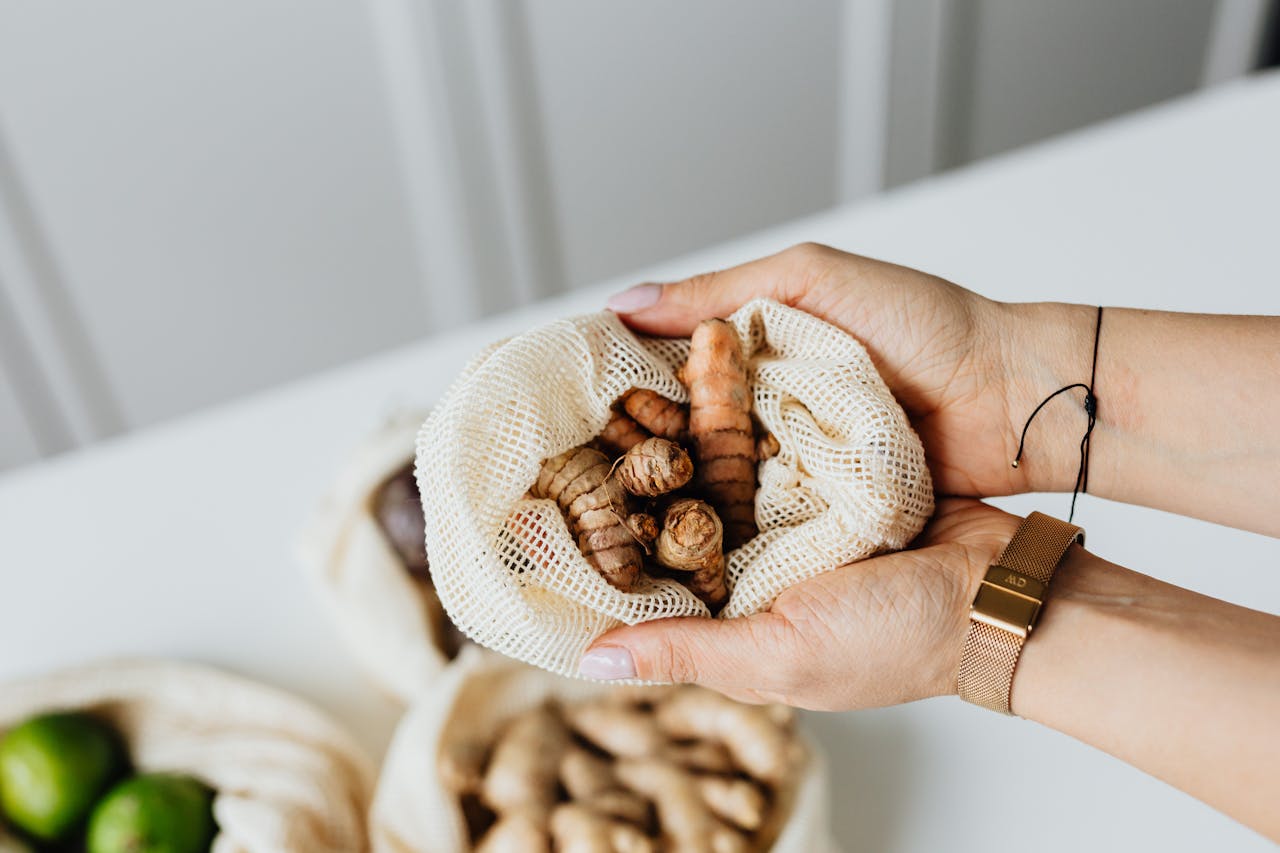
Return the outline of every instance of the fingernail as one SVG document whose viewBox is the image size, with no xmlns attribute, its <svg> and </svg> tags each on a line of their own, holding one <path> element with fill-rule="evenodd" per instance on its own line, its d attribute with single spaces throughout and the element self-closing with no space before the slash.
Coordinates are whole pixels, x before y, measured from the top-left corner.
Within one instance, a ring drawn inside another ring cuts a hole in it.
<svg viewBox="0 0 1280 853">
<path fill-rule="evenodd" d="M 610 310 L 619 313 L 631 313 L 640 311 L 650 307 L 658 302 L 662 293 L 662 285 L 649 283 L 634 286 L 620 293 L 616 294 L 609 299 L 606 306 Z"/>
<path fill-rule="evenodd" d="M 629 650 L 619 647 L 603 647 L 586 652 L 579 664 L 579 674 L 585 677 L 601 680 L 610 680 L 636 678 L 636 671 L 634 662 Z"/>
</svg>

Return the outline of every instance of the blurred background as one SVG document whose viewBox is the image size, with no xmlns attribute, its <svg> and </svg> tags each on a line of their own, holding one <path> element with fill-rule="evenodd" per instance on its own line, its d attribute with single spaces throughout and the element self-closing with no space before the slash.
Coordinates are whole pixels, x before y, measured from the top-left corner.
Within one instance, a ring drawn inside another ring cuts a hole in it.
<svg viewBox="0 0 1280 853">
<path fill-rule="evenodd" d="M 0 469 L 9 468 L 258 390 L 557 292 L 609 279 L 694 249 L 878 193 L 1251 72 L 1277 62 L 1277 4 L 1264 0 L 713 0 L 630 3 L 559 0 L 216 0 L 0 1 Z"/>
</svg>

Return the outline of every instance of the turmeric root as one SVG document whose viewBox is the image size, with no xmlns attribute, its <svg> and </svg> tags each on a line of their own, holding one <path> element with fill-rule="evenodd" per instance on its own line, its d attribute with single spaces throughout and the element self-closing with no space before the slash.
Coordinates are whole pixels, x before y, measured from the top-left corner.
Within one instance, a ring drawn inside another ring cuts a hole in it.
<svg viewBox="0 0 1280 853">
<path fill-rule="evenodd" d="M 604 453 L 585 447 L 577 447 L 545 461 L 531 493 L 536 497 L 555 500 L 567 516 L 570 530 L 577 535 L 579 547 L 586 558 L 608 583 L 623 592 L 631 592 L 638 578 L 643 558 L 640 547 L 624 522 L 628 495 L 616 478 L 610 476 L 610 464 Z"/>
<path fill-rule="evenodd" d="M 723 530 L 721 522 L 712 508 L 702 501 L 693 499 L 678 499 L 667 508 L 656 546 L 656 560 L 669 569 L 692 574 L 680 581 L 713 610 L 723 605 L 730 595 L 725 580 L 725 564 L 722 544 Z"/>
<path fill-rule="evenodd" d="M 623 454 L 642 441 L 649 437 L 649 433 L 630 417 L 616 410 L 611 413 L 611 417 L 604 429 L 596 439 L 605 450 L 617 455 Z"/>
<path fill-rule="evenodd" d="M 713 319 L 701 322 L 693 332 L 688 360 L 682 374 L 690 394 L 690 433 L 695 450 L 696 481 L 723 521 L 726 547 L 732 550 L 753 537 L 757 531 L 754 513 L 754 500 L 756 488 L 755 446 L 746 366 L 738 336 L 732 325 L 723 320 Z"/>
<path fill-rule="evenodd" d="M 626 527 L 647 552 L 649 547 L 656 539 L 659 533 L 657 520 L 651 515 L 647 513 L 631 513 L 625 520 Z"/>
<path fill-rule="evenodd" d="M 766 432 L 759 437 L 756 443 L 756 458 L 757 462 L 762 462 L 775 456 L 780 450 L 780 445 L 776 437 L 772 433 Z"/>
<path fill-rule="evenodd" d="M 518 809 L 547 811 L 554 804 L 561 755 L 569 743 L 569 733 L 559 715 L 549 707 L 544 706 L 514 719 L 496 742 L 482 785 L 482 799 L 487 806 L 499 814 Z"/>
<path fill-rule="evenodd" d="M 693 465 L 687 452 L 673 441 L 658 437 L 652 437 L 632 447 L 618 462 L 615 473 L 625 489 L 633 495 L 651 497 L 668 493 L 688 483 L 693 475 Z"/>
<path fill-rule="evenodd" d="M 689 425 L 689 415 L 685 407 L 648 389 L 634 389 L 623 396 L 623 406 L 627 414 L 638 424 L 657 436 L 674 441 L 682 441 L 687 436 Z"/>
<path fill-rule="evenodd" d="M 722 741 L 733 757 L 735 764 L 751 776 L 773 785 L 781 784 L 789 775 L 799 759 L 798 744 L 789 732 L 776 724 L 770 711 L 763 707 L 744 705 L 712 691 L 683 688 L 655 708 L 658 725 L 671 737 L 685 739 L 702 738 Z"/>
</svg>

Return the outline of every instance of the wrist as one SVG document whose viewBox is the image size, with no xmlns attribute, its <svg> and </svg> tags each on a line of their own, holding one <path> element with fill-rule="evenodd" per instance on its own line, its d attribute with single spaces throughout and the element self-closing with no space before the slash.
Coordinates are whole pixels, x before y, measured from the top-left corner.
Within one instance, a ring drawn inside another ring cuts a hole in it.
<svg viewBox="0 0 1280 853">
<path fill-rule="evenodd" d="M 1054 391 L 1073 383 L 1089 383 L 1092 363 L 1096 313 L 1094 306 L 1055 303 L 996 303 L 991 320 L 994 328 L 988 339 L 999 342 L 1003 395 L 1006 409 L 1007 465 L 1012 466 L 1025 423 L 1039 404 Z M 1080 463 L 1080 440 L 1088 423 L 1083 404 L 1084 392 L 1064 394 L 1044 407 L 1029 427 L 1019 466 L 1009 472 L 1013 492 L 1070 492 L 1075 485 Z"/>
<path fill-rule="evenodd" d="M 956 695 L 959 673 L 965 641 L 971 622 L 971 608 L 989 568 L 996 563 L 1024 519 L 1015 515 L 999 512 L 995 518 L 988 516 L 985 521 L 986 528 L 981 536 L 970 540 L 963 548 L 964 561 L 962 570 L 955 571 L 955 563 L 949 561 L 948 575 L 955 580 L 948 588 L 946 615 L 938 636 L 939 644 L 928 658 L 940 664 L 933 678 L 933 690 L 927 695 Z M 983 512 L 990 512 L 991 508 L 985 505 L 978 505 Z"/>
</svg>

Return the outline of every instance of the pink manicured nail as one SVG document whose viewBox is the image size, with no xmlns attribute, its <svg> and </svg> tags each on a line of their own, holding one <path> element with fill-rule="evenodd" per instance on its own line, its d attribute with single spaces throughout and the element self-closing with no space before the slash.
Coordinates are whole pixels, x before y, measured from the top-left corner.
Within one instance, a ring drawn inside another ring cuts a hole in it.
<svg viewBox="0 0 1280 853">
<path fill-rule="evenodd" d="M 649 283 L 637 285 L 613 296 L 608 301 L 606 307 L 610 310 L 619 313 L 630 313 L 637 312 L 650 307 L 658 302 L 662 293 L 662 285 Z"/>
<path fill-rule="evenodd" d="M 584 655 L 579 664 L 579 673 L 584 677 L 602 680 L 610 680 L 636 678 L 636 671 L 634 662 L 629 650 L 619 647 L 602 647 L 590 651 Z"/>
</svg>

